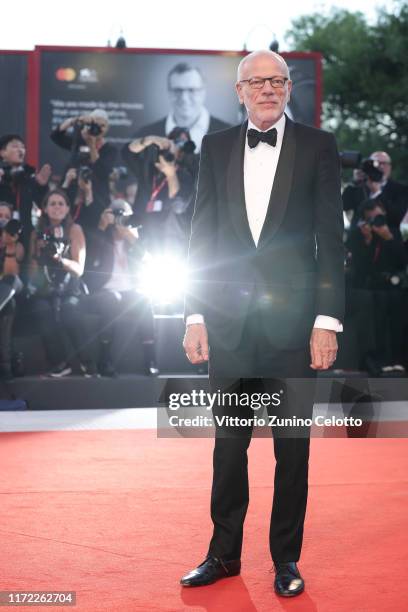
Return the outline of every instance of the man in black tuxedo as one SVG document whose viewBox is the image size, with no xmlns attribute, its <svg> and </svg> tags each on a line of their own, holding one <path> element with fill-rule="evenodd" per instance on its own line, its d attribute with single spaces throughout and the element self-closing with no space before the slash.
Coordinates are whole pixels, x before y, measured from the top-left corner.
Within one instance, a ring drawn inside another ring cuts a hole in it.
<svg viewBox="0 0 408 612">
<path fill-rule="evenodd" d="M 270 51 L 249 53 L 239 64 L 236 88 L 240 103 L 245 105 L 249 118 L 244 124 L 205 137 L 202 145 L 198 189 L 192 225 L 189 253 L 192 281 L 185 308 L 187 327 L 183 346 L 190 361 L 196 364 L 208 360 L 211 390 L 273 389 L 278 379 L 313 379 L 317 371 L 329 368 L 335 360 L 337 351 L 336 331 L 341 331 L 344 306 L 344 277 L 343 218 L 340 190 L 340 165 L 334 137 L 329 133 L 291 121 L 284 113 L 291 89 L 288 68 L 282 57 Z M 236 431 L 216 424 L 211 512 L 214 530 L 205 561 L 181 579 L 183 586 L 201 586 L 239 573 L 244 520 L 248 504 L 247 449 L 251 440 L 252 428 L 243 426 Z M 296 564 L 300 556 L 307 497 L 309 430 L 305 427 L 299 436 L 284 427 L 280 433 L 273 428 L 276 463 L 273 507 L 270 530 L 270 548 L 275 570 L 274 590 L 282 596 L 293 596 L 303 591 L 304 583 Z M 313 400 L 284 406 L 284 415 L 312 416 Z M 248 416 L 251 411 L 238 403 L 231 409 L 220 404 L 213 409 L 214 415 L 233 414 Z"/>
<path fill-rule="evenodd" d="M 144 126 L 138 130 L 135 136 L 141 138 L 152 136 L 168 136 L 175 127 L 181 127 L 188 130 L 192 139 L 196 146 L 196 152 L 200 151 L 202 139 L 205 134 L 225 129 L 229 124 L 211 115 L 205 105 L 206 90 L 203 77 L 199 69 L 185 62 L 181 62 L 175 65 L 170 71 L 167 78 L 167 83 L 170 106 L 169 115 L 151 124 Z"/>
</svg>

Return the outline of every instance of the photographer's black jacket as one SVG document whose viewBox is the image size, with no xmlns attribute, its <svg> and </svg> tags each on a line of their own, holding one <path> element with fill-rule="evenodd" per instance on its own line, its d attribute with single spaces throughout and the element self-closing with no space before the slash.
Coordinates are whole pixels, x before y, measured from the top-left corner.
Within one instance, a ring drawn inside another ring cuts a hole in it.
<svg viewBox="0 0 408 612">
<path fill-rule="evenodd" d="M 0 201 L 4 201 L 12 205 L 14 210 L 19 212 L 22 231 L 20 239 L 24 246 L 27 254 L 31 232 L 33 228 L 31 217 L 33 202 L 38 206 L 40 206 L 48 190 L 48 185 L 43 186 L 38 183 L 35 178 L 35 168 L 25 163 L 24 168 L 24 174 L 18 180 L 6 180 L 3 178 L 0 182 Z"/>
<path fill-rule="evenodd" d="M 350 230 L 346 245 L 352 256 L 351 263 L 351 281 L 354 288 L 375 290 L 373 289 L 384 289 L 393 287 L 387 277 L 394 275 L 403 271 L 407 263 L 407 258 L 403 241 L 400 237 L 399 233 L 395 233 L 392 240 L 385 240 L 374 234 L 369 246 L 365 242 L 364 237 L 359 227 L 355 227 Z"/>
<path fill-rule="evenodd" d="M 87 216 L 92 216 L 92 224 L 96 226 L 102 211 L 109 206 L 110 200 L 109 177 L 112 172 L 117 160 L 117 150 L 111 143 L 105 142 L 98 152 L 99 156 L 98 160 L 94 163 L 90 165 L 93 171 L 92 182 L 94 200 L 92 206 L 92 213 Z M 62 131 L 57 128 L 51 132 L 51 140 L 58 146 L 68 151 L 72 151 L 73 139 L 66 131 Z M 75 157 L 75 152 L 67 166 L 66 170 L 72 167 L 78 168 L 79 164 Z M 81 138 L 79 142 L 79 146 L 86 146 L 85 141 Z"/>
<path fill-rule="evenodd" d="M 407 186 L 392 179 L 388 179 L 380 194 L 373 199 L 373 202 L 378 201 L 382 203 L 387 214 L 388 226 L 395 228 L 399 226 L 408 209 L 408 186 Z M 370 192 L 364 184 L 360 185 L 349 184 L 342 193 L 343 205 L 345 211 L 354 210 L 352 225 L 354 226 L 358 220 L 359 212 L 359 208 L 363 201 L 370 197 Z"/>
</svg>

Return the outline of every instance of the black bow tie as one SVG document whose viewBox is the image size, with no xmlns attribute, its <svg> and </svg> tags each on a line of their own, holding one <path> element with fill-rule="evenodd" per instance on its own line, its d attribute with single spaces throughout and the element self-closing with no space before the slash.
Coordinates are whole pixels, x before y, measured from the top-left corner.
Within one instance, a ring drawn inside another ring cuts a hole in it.
<svg viewBox="0 0 408 612">
<path fill-rule="evenodd" d="M 264 142 L 272 146 L 276 146 L 277 138 L 277 131 L 275 127 L 265 132 L 261 132 L 252 128 L 247 131 L 248 144 L 251 149 L 257 146 L 259 142 Z"/>
</svg>

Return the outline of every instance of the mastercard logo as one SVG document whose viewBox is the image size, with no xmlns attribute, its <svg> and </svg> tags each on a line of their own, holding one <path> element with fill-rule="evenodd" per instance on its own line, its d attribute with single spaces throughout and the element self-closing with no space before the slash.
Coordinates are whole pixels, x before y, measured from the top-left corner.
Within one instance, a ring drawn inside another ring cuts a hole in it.
<svg viewBox="0 0 408 612">
<path fill-rule="evenodd" d="M 73 81 L 76 77 L 76 72 L 74 69 L 70 68 L 59 68 L 56 72 L 56 76 L 57 80 L 62 81 Z"/>
</svg>

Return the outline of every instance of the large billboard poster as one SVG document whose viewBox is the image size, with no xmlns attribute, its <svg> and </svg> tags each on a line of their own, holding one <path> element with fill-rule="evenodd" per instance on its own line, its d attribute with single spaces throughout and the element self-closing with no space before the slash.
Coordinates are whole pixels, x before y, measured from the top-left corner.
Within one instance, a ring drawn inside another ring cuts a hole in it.
<svg viewBox="0 0 408 612">
<path fill-rule="evenodd" d="M 51 162 L 56 173 L 61 171 L 67 160 L 67 154 L 52 143 L 49 137 L 51 130 L 65 119 L 74 115 L 87 114 L 96 108 L 102 108 L 108 113 L 110 123 L 109 140 L 120 147 L 144 126 L 161 123 L 164 127 L 175 103 L 174 91 L 169 91 L 169 73 L 180 64 L 187 64 L 198 69 L 202 76 L 202 90 L 201 102 L 208 110 L 210 116 L 223 124 L 235 125 L 243 119 L 234 88 L 236 69 L 243 54 L 227 52 L 188 52 L 127 50 L 123 51 L 64 48 L 37 48 L 40 78 L 39 99 L 40 108 L 39 163 Z M 320 104 L 318 86 L 319 58 L 305 54 L 286 54 L 294 82 L 293 94 L 289 114 L 300 121 L 315 125 L 320 111 Z"/>
<path fill-rule="evenodd" d="M 20 52 L 0 51 L 0 135 L 8 133 L 15 133 L 21 135 L 24 139 L 26 136 L 26 98 L 28 71 L 28 53 Z"/>
</svg>

